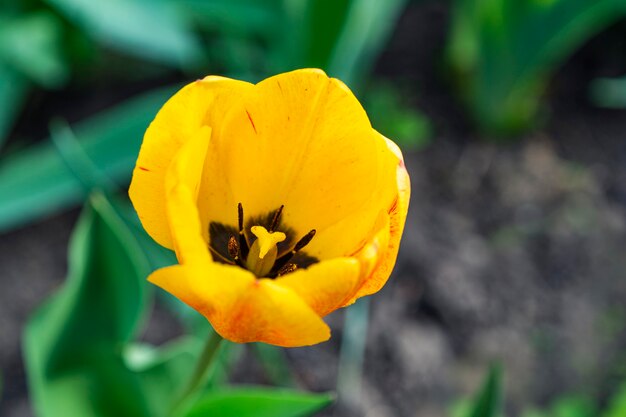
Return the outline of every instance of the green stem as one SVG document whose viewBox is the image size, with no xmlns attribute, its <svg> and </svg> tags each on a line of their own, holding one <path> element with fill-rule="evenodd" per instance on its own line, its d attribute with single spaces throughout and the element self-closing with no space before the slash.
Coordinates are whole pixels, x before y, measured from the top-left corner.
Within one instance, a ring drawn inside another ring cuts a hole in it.
<svg viewBox="0 0 626 417">
<path fill-rule="evenodd" d="M 179 399 L 174 405 L 170 414 L 174 416 L 176 411 L 177 411 L 189 400 L 190 400 L 203 385 L 216 357 L 223 339 L 217 332 L 213 331 L 207 340 L 197 362 L 193 373 L 185 389 Z"/>
</svg>

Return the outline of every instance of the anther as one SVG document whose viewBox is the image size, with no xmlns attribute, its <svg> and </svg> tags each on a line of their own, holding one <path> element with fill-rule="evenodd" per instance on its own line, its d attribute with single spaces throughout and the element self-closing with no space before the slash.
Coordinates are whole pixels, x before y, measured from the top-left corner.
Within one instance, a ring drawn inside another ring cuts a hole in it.
<svg viewBox="0 0 626 417">
<path fill-rule="evenodd" d="M 281 268 L 280 268 L 277 274 L 277 276 L 280 276 L 288 274 L 293 272 L 297 270 L 298 268 L 298 266 L 296 264 L 292 263 L 288 263 Z"/>
<path fill-rule="evenodd" d="M 242 260 L 246 261 L 249 251 L 249 246 L 246 238 L 244 232 L 244 215 L 242 203 L 238 203 L 238 216 L 239 250 Z"/>
<path fill-rule="evenodd" d="M 307 245 L 308 245 L 315 235 L 317 230 L 313 229 L 310 231 L 297 242 L 292 252 L 294 254 L 302 249 Z"/>
<path fill-rule="evenodd" d="M 271 223 L 268 230 L 270 232 L 274 232 L 276 229 L 280 220 L 280 217 L 282 213 L 284 206 L 285 205 L 281 205 L 279 209 L 276 211 L 274 215 Z"/>
<path fill-rule="evenodd" d="M 295 254 L 306 246 L 312 240 L 316 233 L 317 230 L 313 229 L 304 236 L 299 240 L 291 251 L 278 258 L 274 266 L 273 271 L 278 274 L 282 269 L 287 266 L 289 261 L 293 258 Z"/>
<path fill-rule="evenodd" d="M 238 224 L 239 234 L 241 235 L 243 232 L 243 208 L 242 203 L 238 203 Z"/>
<path fill-rule="evenodd" d="M 239 259 L 239 250 L 240 248 L 236 238 L 235 237 L 231 235 L 228 241 L 228 250 L 229 254 L 234 261 L 238 261 Z"/>
</svg>

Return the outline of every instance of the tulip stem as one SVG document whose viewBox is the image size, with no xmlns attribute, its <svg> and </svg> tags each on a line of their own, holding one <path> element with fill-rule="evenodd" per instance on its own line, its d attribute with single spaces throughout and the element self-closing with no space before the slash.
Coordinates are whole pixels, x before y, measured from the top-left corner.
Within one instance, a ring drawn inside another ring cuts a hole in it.
<svg viewBox="0 0 626 417">
<path fill-rule="evenodd" d="M 208 337 L 196 364 L 192 375 L 185 389 L 177 402 L 175 402 L 170 414 L 174 417 L 179 409 L 192 398 L 193 398 L 199 389 L 203 386 L 216 358 L 223 340 L 224 340 L 217 332 L 213 331 Z"/>
</svg>

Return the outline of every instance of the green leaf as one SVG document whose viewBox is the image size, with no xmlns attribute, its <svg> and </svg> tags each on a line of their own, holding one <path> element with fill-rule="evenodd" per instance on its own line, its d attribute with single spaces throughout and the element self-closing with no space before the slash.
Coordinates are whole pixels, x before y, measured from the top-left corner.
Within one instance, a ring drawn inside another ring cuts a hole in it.
<svg viewBox="0 0 626 417">
<path fill-rule="evenodd" d="M 475 121 L 485 132 L 502 136 L 515 134 L 531 127 L 536 118 L 540 105 L 540 100 L 550 76 L 563 61 L 590 37 L 625 15 L 626 5 L 622 0 L 578 0 L 524 1 L 490 0 L 486 1 L 460 0 L 454 3 L 452 26 L 447 52 L 449 62 L 456 73 L 458 86 Z"/>
<path fill-rule="evenodd" d="M 38 417 L 73 416 L 151 416 L 147 400 L 143 394 L 140 378 L 126 367 L 122 354 L 122 346 L 133 337 L 146 308 L 145 278 L 149 270 L 147 263 L 135 241 L 104 196 L 96 193 L 90 200 L 81 217 L 73 235 L 69 252 L 69 269 L 67 281 L 60 291 L 34 313 L 27 323 L 24 336 L 24 352 L 31 394 Z"/>
<path fill-rule="evenodd" d="M 58 18 L 48 12 L 29 13 L 21 17 L 0 16 L 0 108 L 0 149 L 7 138 L 14 123 L 20 112 L 30 88 L 29 79 L 46 88 L 54 88 L 63 85 L 69 77 L 69 70 L 61 52 L 62 38 L 62 25 Z"/>
<path fill-rule="evenodd" d="M 471 405 L 468 410 L 466 417 L 500 417 L 502 414 L 502 394 L 501 371 L 499 365 L 493 365 L 490 369 L 488 374 L 480 390 L 475 396 Z"/>
<path fill-rule="evenodd" d="M 351 0 L 320 0 L 312 2 L 303 2 L 296 0 L 290 0 L 286 2 L 288 15 L 287 17 L 291 24 L 291 29 L 292 36 L 284 38 L 288 42 L 299 62 L 296 62 L 296 66 L 308 67 L 327 68 L 332 54 L 347 19 Z"/>
<path fill-rule="evenodd" d="M 204 340 L 196 336 L 184 336 L 159 348 L 149 345 L 137 343 L 128 345 L 124 351 L 124 360 L 127 367 L 139 377 L 144 394 L 149 400 L 153 416 L 164 415 L 168 417 L 174 403 L 179 400 L 184 389 L 188 384 L 204 345 Z M 203 390 L 208 392 L 226 383 L 231 370 L 235 362 L 239 360 L 243 351 L 243 345 L 224 341 L 211 367 Z"/>
<path fill-rule="evenodd" d="M 109 0 L 103 1 L 81 0 L 45 0 L 49 5 L 57 10 L 91 37 L 105 45 L 136 56 L 176 66 L 187 65 L 197 60 L 201 54 L 199 44 L 188 23 L 176 9 L 173 2 L 165 0 Z"/>
<path fill-rule="evenodd" d="M 0 63 L 0 104 L 2 107 L 2 111 L 0 111 L 0 151 L 4 144 L 24 103 L 27 94 L 29 90 L 29 84 L 25 78 L 16 71 Z"/>
<path fill-rule="evenodd" d="M 286 37 L 284 32 L 276 43 L 279 44 L 277 54 L 281 59 L 276 60 L 280 70 L 290 67 L 316 67 L 324 69 L 331 75 L 339 78 L 356 89 L 369 72 L 374 61 L 380 52 L 407 0 L 390 0 L 386 1 L 368 0 L 321 0 L 310 2 L 304 2 L 297 0 L 290 0 L 285 3 Z"/>
<path fill-rule="evenodd" d="M 69 79 L 69 71 L 68 64 L 62 55 L 62 22 L 53 14 L 45 12 L 27 14 L 23 17 L 3 20 L 0 25 L 0 67 L 6 65 L 44 87 L 49 88 L 59 87 Z"/>
<path fill-rule="evenodd" d="M 150 345 L 138 344 L 129 345 L 124 352 L 125 365 L 138 376 L 144 395 L 149 401 L 149 406 L 152 410 L 152 416 L 164 415 L 171 409 L 173 402 L 188 382 L 194 368 L 198 356 L 202 348 L 202 342 L 195 337 L 184 337 L 159 348 Z"/>
<path fill-rule="evenodd" d="M 577 396 L 565 396 L 558 399 L 552 406 L 550 415 L 554 417 L 593 417 L 597 415 L 595 406 L 589 398 Z"/>
<path fill-rule="evenodd" d="M 256 35 L 268 36 L 269 34 L 274 33 L 281 23 L 280 18 L 280 2 L 275 0 L 215 0 L 211 1 L 199 0 L 180 0 L 177 4 L 181 9 L 185 13 L 200 26 L 208 30 L 229 34 L 236 34 L 249 36 Z"/>
<path fill-rule="evenodd" d="M 177 260 L 174 252 L 161 246 L 152 239 L 147 233 L 141 224 L 136 212 L 130 201 L 127 197 L 116 197 L 111 199 L 111 203 L 125 223 L 138 242 L 144 253 L 149 263 L 152 271 L 153 270 L 176 264 Z M 175 302 L 179 305 L 185 305 L 178 300 Z M 194 309 L 194 313 L 199 316 Z"/>
<path fill-rule="evenodd" d="M 84 151 L 69 125 L 64 120 L 58 119 L 54 119 L 50 124 L 50 129 L 51 139 L 56 149 L 66 165 L 87 192 L 95 188 L 117 191 L 117 185 L 104 174 L 98 168 Z"/>
<path fill-rule="evenodd" d="M 331 404 L 333 400 L 333 396 L 329 394 L 312 394 L 293 391 L 262 388 L 234 388 L 229 390 L 217 391 L 208 393 L 195 404 L 185 417 L 204 417 L 208 416 L 225 417 L 301 417 L 310 416 Z"/>
<path fill-rule="evenodd" d="M 375 61 L 385 45 L 388 38 L 406 4 L 406 0 L 388 0 L 384 1 L 372 0 L 351 0 L 350 5 L 345 23 L 332 51 L 327 67 L 329 74 L 339 78 L 356 89 L 363 83 L 366 75 L 370 72 Z M 322 23 L 320 29 L 325 28 Z"/>
<path fill-rule="evenodd" d="M 87 196 L 84 187 L 49 140 L 42 143 L 5 157 L 0 164 L 0 232 L 4 231 L 70 207 L 82 201 Z M 174 88 L 169 87 L 142 95 L 76 124 L 74 132 L 81 144 L 85 153 L 98 169 L 110 179 L 123 184 L 129 180 L 139 149 L 144 131 L 158 110 L 173 92 Z"/>
</svg>

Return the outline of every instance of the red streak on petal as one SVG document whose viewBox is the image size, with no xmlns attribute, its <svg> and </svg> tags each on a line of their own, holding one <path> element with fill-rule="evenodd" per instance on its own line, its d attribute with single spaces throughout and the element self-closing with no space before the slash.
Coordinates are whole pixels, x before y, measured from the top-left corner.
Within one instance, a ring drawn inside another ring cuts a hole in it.
<svg viewBox="0 0 626 417">
<path fill-rule="evenodd" d="M 256 134 L 257 133 L 258 133 L 255 126 L 254 122 L 251 116 L 247 110 L 246 109 L 246 113 L 251 124 Z"/>
<path fill-rule="evenodd" d="M 150 170 L 144 167 L 140 166 L 138 166 L 139 169 L 143 171 L 150 172 Z"/>
<path fill-rule="evenodd" d="M 360 252 L 361 252 L 368 242 L 366 241 L 361 241 L 359 244 L 358 248 L 350 254 L 349 253 L 348 257 L 353 257 Z"/>
<path fill-rule="evenodd" d="M 397 210 L 398 201 L 398 197 L 397 195 L 393 202 L 391 206 L 388 210 L 388 214 L 392 214 L 393 213 Z"/>
</svg>

